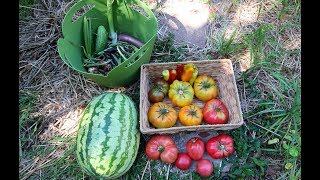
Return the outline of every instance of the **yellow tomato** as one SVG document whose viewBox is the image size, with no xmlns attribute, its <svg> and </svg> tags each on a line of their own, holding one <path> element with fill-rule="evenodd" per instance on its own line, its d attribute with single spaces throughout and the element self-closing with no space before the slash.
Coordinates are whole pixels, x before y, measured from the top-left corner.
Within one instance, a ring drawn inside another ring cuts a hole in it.
<svg viewBox="0 0 320 180">
<path fill-rule="evenodd" d="M 210 77 L 206 75 L 201 75 L 197 77 L 194 83 L 194 88 L 195 96 L 199 99 L 205 102 L 217 97 L 219 92 L 216 83 L 213 78 Z"/>
<path fill-rule="evenodd" d="M 176 122 L 178 118 L 178 114 L 175 109 L 171 107 L 167 104 L 162 102 L 159 102 L 154 104 L 149 108 L 148 115 L 148 119 L 149 121 L 154 127 L 159 128 L 168 128 L 173 126 Z"/>
<path fill-rule="evenodd" d="M 194 105 L 187 105 L 189 106 L 184 106 L 184 107 L 180 109 L 179 116 L 179 117 L 181 124 L 187 126 L 200 125 L 202 121 L 203 116 L 202 111 L 198 106 Z"/>
<path fill-rule="evenodd" d="M 168 94 L 170 101 L 171 99 L 172 104 L 179 107 L 183 107 L 191 104 L 192 101 L 194 96 L 194 91 L 190 83 L 176 80 L 170 85 L 169 93 Z"/>
</svg>

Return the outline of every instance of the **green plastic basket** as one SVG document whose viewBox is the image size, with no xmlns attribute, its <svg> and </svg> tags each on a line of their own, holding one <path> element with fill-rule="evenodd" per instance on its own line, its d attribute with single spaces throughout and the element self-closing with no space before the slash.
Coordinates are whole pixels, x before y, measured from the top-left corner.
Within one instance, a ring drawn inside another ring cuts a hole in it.
<svg viewBox="0 0 320 180">
<path fill-rule="evenodd" d="M 141 65 L 149 62 L 156 38 L 158 24 L 156 18 L 151 10 L 142 2 L 138 0 L 126 0 L 126 3 L 114 1 L 113 8 L 114 25 L 115 31 L 119 34 L 127 34 L 140 40 L 144 45 L 128 59 L 113 69 L 105 76 L 98 74 L 88 73 L 83 66 L 83 50 L 81 46 L 83 45 L 83 35 L 82 28 L 84 15 L 85 16 L 92 18 L 92 24 L 93 32 L 96 32 L 99 25 L 104 25 L 108 31 L 107 15 L 106 17 L 107 9 L 104 0 L 82 0 L 73 5 L 64 18 L 62 24 L 62 33 L 64 38 L 60 38 L 57 43 L 58 47 L 58 51 L 61 58 L 68 66 L 100 85 L 106 87 L 116 87 L 127 86 L 133 83 L 138 79 Z M 72 19 L 78 10 L 79 10 L 86 5 L 92 5 L 93 7 L 72 23 Z M 137 7 L 144 10 L 146 15 L 144 15 L 135 8 L 132 7 Z M 137 56 L 141 57 L 136 59 Z"/>
</svg>

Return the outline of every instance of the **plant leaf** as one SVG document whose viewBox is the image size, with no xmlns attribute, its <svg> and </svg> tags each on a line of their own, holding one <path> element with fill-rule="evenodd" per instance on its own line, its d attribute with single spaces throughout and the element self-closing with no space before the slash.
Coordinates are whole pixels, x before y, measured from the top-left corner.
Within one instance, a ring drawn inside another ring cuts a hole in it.
<svg viewBox="0 0 320 180">
<path fill-rule="evenodd" d="M 238 175 L 242 173 L 242 170 L 240 169 L 238 169 L 233 172 L 234 175 Z"/>
<path fill-rule="evenodd" d="M 287 149 L 285 150 L 289 149 L 288 143 L 287 145 L 285 141 L 282 145 L 284 149 Z"/>
<path fill-rule="evenodd" d="M 289 154 L 293 157 L 298 157 L 299 153 L 297 148 L 295 147 L 290 147 L 289 152 Z"/>
<path fill-rule="evenodd" d="M 277 138 L 273 138 L 275 139 L 272 139 L 268 141 L 268 145 L 274 144 L 279 142 L 279 139 Z"/>
<path fill-rule="evenodd" d="M 285 169 L 289 170 L 290 169 L 293 167 L 292 163 L 286 163 L 285 165 Z"/>
<path fill-rule="evenodd" d="M 268 163 L 266 161 L 260 160 L 256 158 L 252 158 L 253 162 L 260 167 L 263 167 L 267 165 Z"/>
<path fill-rule="evenodd" d="M 284 138 L 290 141 L 292 141 L 293 140 L 291 136 L 289 135 L 285 135 Z"/>
</svg>

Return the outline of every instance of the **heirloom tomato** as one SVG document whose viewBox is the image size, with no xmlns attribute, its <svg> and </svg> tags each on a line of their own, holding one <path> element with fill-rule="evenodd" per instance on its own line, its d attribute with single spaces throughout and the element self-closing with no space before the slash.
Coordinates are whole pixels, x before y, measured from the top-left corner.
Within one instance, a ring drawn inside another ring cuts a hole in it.
<svg viewBox="0 0 320 180">
<path fill-rule="evenodd" d="M 223 124 L 227 123 L 229 117 L 229 113 L 227 108 L 220 100 L 216 99 L 212 99 L 208 101 L 207 101 L 202 109 L 203 117 L 206 123 L 211 124 Z"/>
<path fill-rule="evenodd" d="M 192 105 L 185 106 L 180 109 L 179 116 L 180 121 L 182 125 L 187 126 L 200 125 L 202 121 L 203 115 L 202 116 L 202 111 L 198 106 L 191 104 Z"/>
<path fill-rule="evenodd" d="M 145 151 L 147 156 L 151 159 L 156 160 L 160 160 L 166 163 L 174 163 L 177 158 L 178 154 L 178 150 L 173 139 L 170 136 L 166 135 L 162 134 L 164 135 L 156 135 L 152 136 L 150 140 L 147 142 Z"/>
<path fill-rule="evenodd" d="M 199 99 L 206 102 L 207 101 L 217 97 L 218 95 L 218 88 L 214 79 L 206 75 L 199 75 L 194 82 L 194 88 L 195 96 Z"/>
<path fill-rule="evenodd" d="M 190 83 L 181 81 L 175 80 L 170 86 L 168 95 L 170 100 L 171 100 L 172 104 L 179 107 L 183 107 L 191 104 L 192 101 L 194 96 L 194 91 Z"/>
<path fill-rule="evenodd" d="M 234 149 L 234 141 L 232 137 L 226 134 L 221 134 L 219 135 L 214 137 L 208 140 L 206 144 L 206 150 L 211 157 L 215 159 L 220 159 L 224 157 L 227 157 L 233 153 Z"/>
<path fill-rule="evenodd" d="M 200 160 L 204 154 L 205 148 L 203 140 L 197 137 L 192 137 L 194 138 L 189 139 L 186 144 L 187 153 L 190 157 L 191 159 L 196 160 Z"/>
<path fill-rule="evenodd" d="M 163 102 L 159 102 L 154 104 L 149 108 L 148 115 L 148 119 L 149 121 L 154 127 L 159 128 L 168 128 L 173 126 L 176 122 L 178 118 L 178 114 L 174 108 Z"/>
<path fill-rule="evenodd" d="M 154 103 L 160 102 L 164 99 L 168 92 L 169 88 L 169 83 L 164 80 L 159 78 L 155 80 L 153 85 L 151 89 L 149 90 L 148 95 L 149 100 Z"/>
</svg>

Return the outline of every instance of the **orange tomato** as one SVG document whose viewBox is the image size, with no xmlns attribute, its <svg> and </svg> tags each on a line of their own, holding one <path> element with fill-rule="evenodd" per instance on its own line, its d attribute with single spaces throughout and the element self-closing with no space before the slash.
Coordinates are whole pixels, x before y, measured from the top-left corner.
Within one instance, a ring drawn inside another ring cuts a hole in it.
<svg viewBox="0 0 320 180">
<path fill-rule="evenodd" d="M 201 100 L 205 102 L 217 97 L 219 92 L 216 83 L 213 78 L 210 77 L 206 75 L 201 75 L 197 77 L 194 83 L 194 92 L 196 97 Z"/>
<path fill-rule="evenodd" d="M 149 121 L 154 127 L 159 128 L 168 128 L 173 126 L 176 122 L 178 118 L 178 114 L 175 109 L 171 107 L 167 104 L 163 102 L 159 102 L 154 104 L 149 108 L 148 113 L 148 119 Z"/>
<path fill-rule="evenodd" d="M 202 121 L 203 116 L 202 111 L 198 106 L 191 104 L 192 105 L 185 106 L 181 108 L 179 114 L 179 118 L 181 122 L 181 124 L 187 126 L 200 125 Z"/>
</svg>

